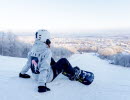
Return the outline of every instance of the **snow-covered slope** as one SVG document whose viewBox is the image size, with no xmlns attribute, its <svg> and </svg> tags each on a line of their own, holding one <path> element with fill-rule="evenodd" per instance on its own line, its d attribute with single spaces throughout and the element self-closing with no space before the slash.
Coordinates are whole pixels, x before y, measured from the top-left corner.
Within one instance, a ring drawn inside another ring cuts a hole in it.
<svg viewBox="0 0 130 100">
<path fill-rule="evenodd" d="M 18 77 L 18 75 L 21 69 L 24 65 L 26 61 L 26 59 L 18 58 L 6 57 L 0 56 L 0 100 L 105 100 L 130 100 L 130 77 L 129 79 L 130 69 L 126 68 L 109 64 L 107 63 L 109 62 L 100 59 L 93 54 L 89 53 L 91 54 L 76 54 L 69 58 L 69 60 L 72 64 L 74 66 L 78 66 L 82 69 L 86 70 L 91 71 L 95 74 L 95 79 L 93 83 L 91 85 L 87 86 L 75 81 L 71 81 L 66 77 L 62 75 L 60 75 L 52 82 L 46 85 L 52 90 L 50 92 L 42 93 L 38 93 L 37 90 L 37 84 L 32 78 L 30 79 L 23 79 Z M 31 71 L 27 73 L 31 74 Z"/>
</svg>

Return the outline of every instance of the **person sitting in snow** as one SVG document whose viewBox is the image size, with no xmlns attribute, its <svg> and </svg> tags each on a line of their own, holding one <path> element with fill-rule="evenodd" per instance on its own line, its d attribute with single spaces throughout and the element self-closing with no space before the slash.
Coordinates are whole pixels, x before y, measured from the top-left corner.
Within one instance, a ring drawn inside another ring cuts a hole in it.
<svg viewBox="0 0 130 100">
<path fill-rule="evenodd" d="M 29 51 L 28 56 L 28 60 L 26 64 L 23 68 L 19 74 L 19 77 L 24 78 L 30 78 L 30 75 L 26 74 L 26 72 L 30 69 L 31 69 L 34 79 L 38 81 L 38 92 L 43 92 L 50 91 L 50 90 L 46 85 L 46 83 L 51 82 L 61 73 L 62 73 L 67 76 L 70 80 L 74 80 L 78 79 L 79 73 L 78 67 L 74 67 L 74 69 L 66 58 L 62 58 L 58 61 L 56 63 L 52 57 L 52 53 L 50 47 L 51 42 L 50 39 L 50 33 L 46 30 L 38 30 L 35 35 L 35 41 L 31 50 Z M 88 81 L 87 85 L 89 85 L 91 82 Z"/>
</svg>

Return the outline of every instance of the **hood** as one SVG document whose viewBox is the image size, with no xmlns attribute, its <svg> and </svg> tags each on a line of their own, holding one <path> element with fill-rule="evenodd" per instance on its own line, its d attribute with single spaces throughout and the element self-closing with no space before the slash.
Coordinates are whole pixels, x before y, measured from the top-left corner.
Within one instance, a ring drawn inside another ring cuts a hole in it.
<svg viewBox="0 0 130 100">
<path fill-rule="evenodd" d="M 31 53 L 40 54 L 45 52 L 48 48 L 48 46 L 44 43 L 41 41 L 36 40 L 34 43 L 34 44 L 31 50 Z"/>
</svg>

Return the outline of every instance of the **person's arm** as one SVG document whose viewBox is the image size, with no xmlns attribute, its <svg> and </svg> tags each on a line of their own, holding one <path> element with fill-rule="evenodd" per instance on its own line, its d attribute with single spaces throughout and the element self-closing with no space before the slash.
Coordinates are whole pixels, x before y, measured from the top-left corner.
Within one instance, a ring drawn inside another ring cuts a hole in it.
<svg viewBox="0 0 130 100">
<path fill-rule="evenodd" d="M 40 67 L 39 72 L 40 72 L 38 80 L 38 92 L 45 92 L 49 90 L 50 90 L 50 89 L 46 87 L 47 78 L 48 74 L 48 70 L 50 69 L 50 65 L 51 59 L 52 54 L 50 50 L 48 50 L 42 57 L 41 59 L 43 60 L 40 62 Z"/>
<path fill-rule="evenodd" d="M 31 57 L 29 53 L 28 54 L 28 61 L 27 61 L 25 66 L 24 66 L 19 74 L 19 77 L 24 78 L 30 78 L 30 75 L 26 74 L 26 72 L 30 69 L 31 65 Z"/>
</svg>

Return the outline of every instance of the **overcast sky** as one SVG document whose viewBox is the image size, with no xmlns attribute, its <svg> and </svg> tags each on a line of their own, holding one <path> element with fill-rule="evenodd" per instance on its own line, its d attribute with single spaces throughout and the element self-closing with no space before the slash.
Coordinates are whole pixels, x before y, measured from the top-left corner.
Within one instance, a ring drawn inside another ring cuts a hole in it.
<svg viewBox="0 0 130 100">
<path fill-rule="evenodd" d="M 39 29 L 46 29 L 52 32 L 84 32 L 90 30 L 94 30 L 115 29 L 126 29 L 130 28 L 130 0 L 0 0 L 0 30 L 4 30 L 21 31 L 21 32 L 28 31 L 35 31 Z"/>
</svg>

